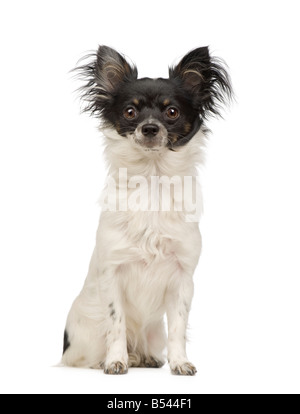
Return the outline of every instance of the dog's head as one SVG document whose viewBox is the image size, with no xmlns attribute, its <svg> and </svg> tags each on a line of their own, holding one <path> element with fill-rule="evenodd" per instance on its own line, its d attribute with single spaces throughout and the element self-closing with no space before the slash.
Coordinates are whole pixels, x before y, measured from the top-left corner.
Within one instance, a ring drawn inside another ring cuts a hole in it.
<svg viewBox="0 0 300 414">
<path fill-rule="evenodd" d="M 212 114 L 218 115 L 220 106 L 230 97 L 232 91 L 229 77 L 224 66 L 221 61 L 210 56 L 208 47 L 198 48 L 190 52 L 175 66 L 169 69 L 169 79 L 153 79 L 147 78 L 137 79 L 138 74 L 137 69 L 115 50 L 106 46 L 100 46 L 90 63 L 77 68 L 87 82 L 82 89 L 82 97 L 87 103 L 85 110 L 100 117 L 106 126 L 114 128 L 119 135 L 132 141 L 146 151 L 158 151 L 163 148 L 174 150 L 190 141 L 200 128 L 206 118 Z"/>
</svg>

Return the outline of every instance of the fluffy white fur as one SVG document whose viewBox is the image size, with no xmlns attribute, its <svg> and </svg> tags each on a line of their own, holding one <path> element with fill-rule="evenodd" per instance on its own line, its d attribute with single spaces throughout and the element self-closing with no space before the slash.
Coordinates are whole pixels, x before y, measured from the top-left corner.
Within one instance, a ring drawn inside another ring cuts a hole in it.
<svg viewBox="0 0 300 414">
<path fill-rule="evenodd" d="M 158 367 L 164 364 L 164 351 L 166 347 L 171 371 L 176 374 L 193 375 L 196 371 L 195 366 L 188 361 L 186 353 L 186 331 L 193 293 L 193 274 L 199 258 L 201 247 L 201 238 L 197 222 L 185 222 L 185 212 L 143 211 L 103 211 L 100 218 L 95 247 L 83 289 L 72 305 L 67 321 L 66 328 L 70 345 L 64 353 L 62 361 L 65 365 L 96 368 L 103 367 L 106 373 L 126 373 L 129 366 L 149 366 Z M 197 176 L 197 165 L 202 163 L 204 135 L 201 130 L 185 146 L 179 147 L 173 152 L 166 148 L 156 151 L 146 151 L 133 140 L 122 137 L 112 130 L 106 129 L 104 133 L 106 141 L 106 157 L 109 164 L 109 173 L 118 182 L 119 168 L 127 168 L 128 179 L 134 175 L 141 175 L 150 180 L 150 176 Z M 166 313 L 168 324 L 168 336 L 165 332 L 164 319 Z"/>
</svg>

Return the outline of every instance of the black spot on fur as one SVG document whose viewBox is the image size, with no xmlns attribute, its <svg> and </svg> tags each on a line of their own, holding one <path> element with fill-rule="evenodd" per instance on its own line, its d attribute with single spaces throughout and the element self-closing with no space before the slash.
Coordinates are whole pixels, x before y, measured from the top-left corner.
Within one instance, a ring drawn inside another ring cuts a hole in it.
<svg viewBox="0 0 300 414">
<path fill-rule="evenodd" d="M 112 309 L 110 313 L 110 317 L 114 320 L 116 319 L 116 313 L 115 309 L 112 308 Z"/>
<path fill-rule="evenodd" d="M 71 344 L 70 345 L 68 334 L 66 330 L 65 329 L 64 334 L 63 350 L 63 354 L 65 353 L 68 348 L 69 348 Z"/>
</svg>

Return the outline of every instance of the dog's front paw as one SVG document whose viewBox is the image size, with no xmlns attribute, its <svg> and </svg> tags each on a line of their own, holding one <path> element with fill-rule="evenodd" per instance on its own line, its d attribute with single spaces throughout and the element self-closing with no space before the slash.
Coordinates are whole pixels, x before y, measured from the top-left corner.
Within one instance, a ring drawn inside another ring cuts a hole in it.
<svg viewBox="0 0 300 414">
<path fill-rule="evenodd" d="M 170 363 L 170 366 L 172 374 L 177 375 L 184 375 L 191 376 L 195 375 L 197 371 L 195 366 L 191 363 L 188 361 L 180 363 L 173 361 L 175 362 Z"/>
<path fill-rule="evenodd" d="M 104 366 L 104 373 L 106 374 L 115 375 L 119 375 L 126 374 L 128 371 L 128 365 L 123 362 L 119 361 L 114 361 L 116 362 L 113 362 Z"/>
</svg>

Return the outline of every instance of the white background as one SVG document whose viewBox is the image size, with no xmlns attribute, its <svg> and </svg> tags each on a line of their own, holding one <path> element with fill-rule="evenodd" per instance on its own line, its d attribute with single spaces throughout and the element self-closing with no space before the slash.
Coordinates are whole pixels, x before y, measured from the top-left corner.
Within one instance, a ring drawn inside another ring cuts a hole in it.
<svg viewBox="0 0 300 414">
<path fill-rule="evenodd" d="M 299 186 L 300 168 L 299 79 L 300 75 L 299 42 L 299 1 L 223 1 L 89 1 L 10 1 L 0 5 L 0 72 L 0 134 L 1 215 L 0 220 L 1 288 L 0 391 L 14 393 L 261 393 L 300 392 L 300 345 L 299 316 L 300 270 L 299 261 L 300 207 Z M 167 77 L 167 67 L 194 47 L 210 45 L 212 52 L 226 60 L 229 66 L 237 101 L 221 120 L 213 120 L 208 125 L 213 131 L 209 141 L 206 167 L 202 173 L 205 213 L 201 223 L 203 238 L 203 254 L 195 275 L 195 296 L 191 313 L 189 356 L 198 368 L 198 375 L 191 378 L 172 376 L 167 365 L 162 370 L 132 369 L 127 376 L 106 376 L 100 371 L 53 367 L 60 359 L 64 326 L 70 305 L 82 286 L 94 244 L 99 213 L 98 200 L 104 181 L 104 170 L 101 143 L 96 120 L 80 114 L 80 105 L 73 91 L 79 86 L 68 72 L 87 51 L 96 49 L 99 44 L 107 44 L 126 54 L 137 64 L 140 76 Z"/>
</svg>

